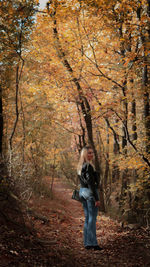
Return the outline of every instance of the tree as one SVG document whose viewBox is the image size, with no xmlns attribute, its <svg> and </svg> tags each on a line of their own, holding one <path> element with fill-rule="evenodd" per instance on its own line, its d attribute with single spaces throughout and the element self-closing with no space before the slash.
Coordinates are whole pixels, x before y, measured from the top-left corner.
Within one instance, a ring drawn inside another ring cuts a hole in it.
<svg viewBox="0 0 150 267">
<path fill-rule="evenodd" d="M 26 49 L 25 45 L 30 35 L 31 31 L 34 21 L 34 12 L 33 7 L 36 6 L 36 2 L 32 0 L 27 0 L 22 3 L 16 0 L 17 1 L 0 1 L 0 6 L 1 22 L 0 24 L 1 42 L 0 48 L 1 52 L 1 88 L 1 121 L 2 125 L 0 137 L 1 149 L 2 154 L 4 145 L 3 138 L 3 129 L 7 127 L 6 123 L 3 119 L 3 111 L 6 117 L 7 108 L 5 104 L 6 93 L 11 94 L 9 90 L 10 88 L 15 96 L 15 116 L 13 124 L 10 123 L 8 127 L 11 131 L 7 137 L 5 133 L 5 143 L 9 142 L 10 154 L 10 166 L 11 164 L 11 160 L 12 142 L 18 121 L 20 112 L 19 109 L 19 89 L 22 72 L 24 65 L 24 60 L 22 56 L 23 51 Z"/>
<path fill-rule="evenodd" d="M 67 167 L 74 154 L 76 148 L 76 158 L 82 146 L 89 142 L 95 146 L 97 165 L 101 169 L 105 195 L 109 186 L 111 187 L 106 198 L 109 203 L 110 192 L 112 198 L 114 193 L 121 195 L 121 185 L 124 192 L 130 192 L 130 186 L 134 182 L 135 191 L 139 186 L 135 183 L 142 173 L 144 169 L 149 168 L 149 159 L 145 145 L 144 136 L 141 131 L 145 126 L 141 119 L 143 112 L 141 82 L 142 51 L 143 47 L 139 41 L 139 28 L 143 29 L 145 24 L 138 25 L 137 20 L 138 5 L 134 0 L 132 7 L 130 1 L 123 2 L 109 1 L 76 1 L 70 2 L 48 1 L 48 14 L 38 15 L 36 28 L 32 35 L 32 42 L 28 48 L 29 52 L 26 57 L 27 63 L 23 83 L 23 103 L 26 120 L 26 145 L 25 149 L 27 154 L 36 166 L 41 168 L 43 160 L 53 160 L 49 156 L 53 150 L 51 144 L 55 143 L 60 149 L 61 157 L 57 157 L 57 170 L 63 166 L 63 173 L 67 173 Z M 132 177 L 133 170 L 137 171 L 136 176 Z M 47 108 L 43 108 L 42 102 L 46 104 Z M 57 134 L 53 132 L 54 124 Z M 43 111 L 47 109 L 47 116 Z M 125 177 L 121 182 L 120 177 Z M 51 146 L 47 149 L 49 142 Z M 63 141 L 59 139 L 59 134 Z M 63 164 L 65 162 L 66 170 Z"/>
</svg>

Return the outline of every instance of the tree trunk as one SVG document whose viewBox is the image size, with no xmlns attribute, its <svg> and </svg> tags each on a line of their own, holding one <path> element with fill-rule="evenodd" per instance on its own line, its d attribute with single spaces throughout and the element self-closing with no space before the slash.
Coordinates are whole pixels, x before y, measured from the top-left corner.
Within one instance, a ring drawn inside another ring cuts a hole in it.
<svg viewBox="0 0 150 267">
<path fill-rule="evenodd" d="M 132 143 L 133 141 L 135 145 L 135 141 L 136 142 L 138 137 L 137 132 L 136 116 L 136 101 L 133 93 L 132 96 L 131 108 L 132 118 Z M 137 171 L 138 170 L 134 169 L 132 171 L 133 182 L 136 183 L 138 176 Z M 133 79 L 129 81 L 132 83 L 133 86 Z M 132 195 L 131 196 L 132 198 Z"/>
<path fill-rule="evenodd" d="M 135 141 L 137 140 L 137 133 L 136 118 L 136 102 L 134 98 L 132 101 L 132 102 L 131 106 L 132 105 L 131 109 L 132 117 L 132 132 L 133 132 L 132 136 L 132 140 Z"/>
<path fill-rule="evenodd" d="M 106 131 L 107 132 L 106 143 L 106 152 L 105 165 L 104 180 L 103 178 L 104 182 L 103 180 L 104 188 L 105 190 L 107 187 L 108 181 L 109 167 L 109 134 L 108 125 Z"/>
<path fill-rule="evenodd" d="M 3 149 L 2 150 L 3 140 L 3 113 L 2 98 L 2 88 L 0 84 L 0 155 L 2 155 Z"/>
<path fill-rule="evenodd" d="M 144 120 L 145 130 L 146 140 L 145 151 L 148 153 L 150 153 L 150 104 L 149 93 L 148 89 L 149 85 L 149 74 L 148 72 L 149 68 L 149 64 L 147 55 L 149 50 L 150 31 L 150 27 L 146 28 L 148 29 L 144 28 L 143 31 L 140 31 L 140 37 L 141 43 L 143 47 L 143 60 L 142 79 L 142 91 L 144 92 L 143 94 L 144 110 L 143 109 L 144 116 Z M 147 10 L 145 10 L 143 11 L 147 13 L 147 17 L 150 18 L 150 0 L 147 0 Z M 141 15 L 142 9 L 140 9 L 140 11 L 136 14 L 140 22 L 141 20 Z M 146 14 L 145 15 L 146 17 Z"/>
<path fill-rule="evenodd" d="M 113 149 L 114 157 L 117 158 L 115 157 L 119 154 L 120 150 L 120 147 L 118 141 L 119 137 L 115 130 L 114 129 L 110 124 L 108 118 L 105 118 L 107 125 L 111 130 L 113 134 L 114 140 Z M 116 158 L 113 163 L 112 166 L 112 182 L 116 182 L 114 181 L 119 180 L 120 174 L 118 165 L 116 163 Z"/>
<path fill-rule="evenodd" d="M 128 104 L 126 92 L 127 81 L 125 78 L 124 85 L 123 94 L 124 98 L 123 103 L 123 109 L 124 113 L 123 126 L 122 130 L 123 134 L 122 139 L 122 150 L 124 154 L 125 158 L 127 154 L 127 134 L 126 130 L 128 126 Z M 128 182 L 128 170 L 129 169 L 125 168 L 122 173 L 122 182 L 121 195 L 121 199 L 124 199 L 125 195 L 126 197 L 126 193 Z"/>
<path fill-rule="evenodd" d="M 148 153 L 150 153 L 150 105 L 149 103 L 150 101 L 148 89 L 148 70 L 147 65 L 143 67 L 143 73 L 142 82 L 144 94 L 144 120 L 145 128 L 146 140 L 146 144 L 145 151 Z"/>
<path fill-rule="evenodd" d="M 125 99 L 123 101 L 123 106 L 124 116 L 122 130 L 123 135 L 122 136 L 122 149 L 125 154 L 127 154 L 127 134 L 126 130 L 128 126 L 127 127 L 128 113 L 128 105 L 126 91 L 126 85 L 127 83 L 125 79 L 123 92 L 123 96 Z"/>
</svg>

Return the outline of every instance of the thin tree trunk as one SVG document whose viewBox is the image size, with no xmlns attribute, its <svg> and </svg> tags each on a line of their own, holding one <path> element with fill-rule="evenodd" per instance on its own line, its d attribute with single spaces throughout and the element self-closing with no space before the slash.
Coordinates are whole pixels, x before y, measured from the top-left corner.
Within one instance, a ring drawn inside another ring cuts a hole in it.
<svg viewBox="0 0 150 267">
<path fill-rule="evenodd" d="M 132 133 L 133 131 L 132 136 L 132 140 L 135 141 L 137 140 L 137 133 L 136 118 L 136 102 L 135 97 L 132 101 L 131 114 L 132 112 Z"/>
<path fill-rule="evenodd" d="M 143 60 L 142 79 L 142 91 L 145 93 L 143 93 L 144 111 L 143 109 L 144 117 L 145 130 L 146 140 L 145 151 L 148 153 L 150 153 L 150 100 L 148 88 L 149 82 L 149 75 L 148 70 L 149 70 L 148 66 L 149 64 L 147 54 L 149 50 L 150 32 L 150 27 L 149 25 L 147 29 L 143 29 L 143 31 L 140 31 L 140 37 L 141 43 L 144 48 L 143 55 Z M 147 10 L 145 10 L 143 11 L 147 13 L 147 17 L 150 18 L 150 0 L 147 0 Z M 137 17 L 141 22 L 141 15 L 142 9 L 141 7 L 137 13 Z M 145 31 L 147 31 L 147 36 L 145 35 Z"/>
<path fill-rule="evenodd" d="M 136 101 L 134 96 L 134 92 L 132 95 L 131 109 L 132 119 L 132 141 L 135 145 L 135 141 L 136 142 L 138 137 L 137 132 L 136 116 Z M 133 182 L 136 183 L 138 177 L 137 170 L 135 169 L 132 170 Z M 132 84 L 133 87 L 133 79 L 130 80 L 130 81 Z M 130 193 L 131 194 L 131 198 L 132 198 L 132 194 Z"/>
<path fill-rule="evenodd" d="M 19 84 L 19 65 L 17 65 L 16 72 L 16 94 L 15 98 L 16 112 L 16 118 L 14 124 L 14 128 L 13 126 L 12 132 L 10 136 L 9 141 L 10 148 L 12 151 L 12 141 L 16 128 L 19 116 L 18 104 L 18 100 Z"/>
<path fill-rule="evenodd" d="M 127 76 L 125 73 L 125 78 L 122 89 L 123 99 L 122 103 L 124 115 L 123 119 L 122 130 L 122 150 L 124 154 L 125 158 L 127 154 L 127 134 L 126 130 L 128 127 L 128 109 L 127 92 L 126 94 L 127 88 Z M 128 181 L 127 175 L 128 171 L 129 170 L 125 169 L 122 172 L 122 182 L 121 191 L 120 200 L 121 198 L 120 204 L 120 208 L 122 205 L 122 200 L 126 194 L 126 192 Z M 126 55 L 126 52 L 124 38 L 123 28 L 123 20 L 120 25 L 119 31 L 120 37 L 121 38 L 123 38 L 123 39 L 120 45 L 120 52 L 123 59 Z"/>
<path fill-rule="evenodd" d="M 2 155 L 3 149 L 2 147 L 3 143 L 3 107 L 2 102 L 3 104 L 2 99 L 2 88 L 0 84 L 0 155 Z"/>
<path fill-rule="evenodd" d="M 107 139 L 106 144 L 106 154 L 105 169 L 103 182 L 104 188 L 106 191 L 108 182 L 109 168 L 109 129 L 108 131 L 109 127 L 107 125 L 107 136 L 106 141 Z"/>
<path fill-rule="evenodd" d="M 22 117 L 21 115 L 22 119 L 22 122 L 23 134 L 22 149 L 22 169 L 23 171 L 24 162 L 25 150 L 24 152 L 25 144 L 26 137 L 25 128 L 25 116 L 23 106 L 21 94 L 21 93 L 19 90 L 20 96 L 20 101 L 21 107 Z"/>
<path fill-rule="evenodd" d="M 146 145 L 145 149 L 147 153 L 150 153 L 150 99 L 148 89 L 148 70 L 147 65 L 143 67 L 143 77 L 142 81 L 144 93 L 144 121 L 145 127 L 146 141 Z"/>
<path fill-rule="evenodd" d="M 82 122 L 80 111 L 79 105 L 80 104 L 76 103 L 78 114 L 80 123 L 80 127 L 82 131 L 82 133 L 83 134 L 79 135 L 79 139 L 78 150 L 80 154 L 81 149 L 86 145 L 85 136 L 85 129 Z"/>
</svg>

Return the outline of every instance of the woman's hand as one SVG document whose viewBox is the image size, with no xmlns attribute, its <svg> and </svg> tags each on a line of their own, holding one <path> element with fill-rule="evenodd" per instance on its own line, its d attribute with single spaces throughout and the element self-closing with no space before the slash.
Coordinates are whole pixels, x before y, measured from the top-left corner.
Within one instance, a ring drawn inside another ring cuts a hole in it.
<svg viewBox="0 0 150 267">
<path fill-rule="evenodd" d="M 96 201 L 95 204 L 96 207 L 99 207 L 100 205 L 100 201 Z"/>
</svg>

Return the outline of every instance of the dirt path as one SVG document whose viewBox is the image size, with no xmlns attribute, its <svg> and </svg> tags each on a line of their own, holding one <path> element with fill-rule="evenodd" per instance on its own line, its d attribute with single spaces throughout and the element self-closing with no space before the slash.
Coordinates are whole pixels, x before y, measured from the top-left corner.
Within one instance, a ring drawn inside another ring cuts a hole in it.
<svg viewBox="0 0 150 267">
<path fill-rule="evenodd" d="M 64 181 L 56 180 L 54 186 L 55 199 L 51 202 L 47 200 L 39 203 L 41 211 L 44 215 L 48 215 L 50 219 L 50 225 L 43 226 L 43 230 L 36 222 L 36 227 L 43 238 L 47 238 L 54 241 L 52 247 L 52 257 L 58 257 L 58 261 L 54 262 L 52 266 L 86 266 L 86 267 L 90 266 L 121 267 L 125 266 L 140 267 L 150 266 L 150 253 L 149 236 L 147 231 L 135 230 L 137 231 L 123 230 L 118 223 L 105 216 L 99 214 L 97 222 L 97 234 L 99 243 L 104 249 L 103 251 L 99 252 L 88 251 L 83 248 L 83 239 L 82 241 L 84 217 L 81 203 L 78 202 L 71 199 L 72 190 L 70 189 L 68 184 Z"/>
<path fill-rule="evenodd" d="M 67 183 L 56 178 L 54 185 L 54 199 L 34 197 L 30 202 L 30 208 L 36 212 L 29 215 L 29 216 L 36 233 L 21 234 L 17 231 L 13 231 L 4 225 L 0 225 L 0 267 L 60 267 L 92 267 L 96 266 L 105 267 L 150 267 L 150 236 L 148 230 L 139 230 L 133 231 L 121 228 L 119 224 L 113 220 L 101 214 L 99 214 L 97 222 L 97 235 L 99 243 L 104 249 L 103 251 L 88 251 L 83 248 L 83 232 L 84 216 L 81 203 L 71 199 L 72 191 Z M 46 182 L 47 186 L 50 186 L 50 178 L 47 178 Z"/>
</svg>

